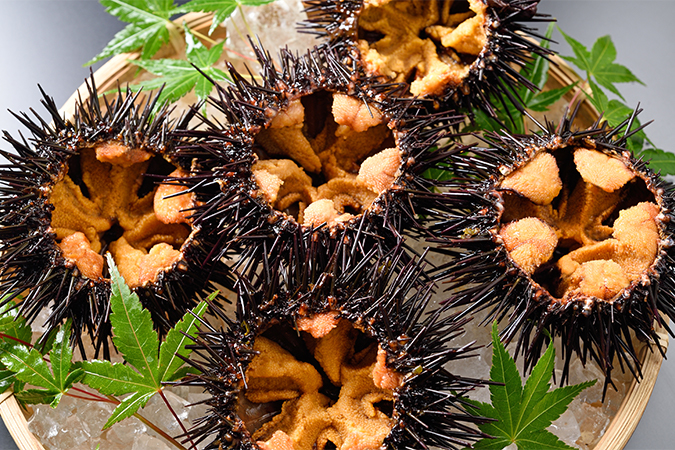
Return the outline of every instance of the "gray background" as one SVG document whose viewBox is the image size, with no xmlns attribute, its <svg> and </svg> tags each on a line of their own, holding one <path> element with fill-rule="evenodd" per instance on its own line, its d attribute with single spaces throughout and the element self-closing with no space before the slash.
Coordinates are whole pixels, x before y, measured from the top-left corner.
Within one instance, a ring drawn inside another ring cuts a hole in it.
<svg viewBox="0 0 675 450">
<path fill-rule="evenodd" d="M 40 111 L 38 82 L 61 106 L 80 85 L 90 70 L 81 65 L 99 52 L 123 24 L 107 14 L 96 0 L 0 0 L 0 109 L 0 130 L 7 130 L 14 134 L 20 127 L 7 110 L 27 111 L 30 107 Z M 561 28 L 588 47 L 600 36 L 611 34 L 618 51 L 617 63 L 626 65 L 647 85 L 619 85 L 630 107 L 640 102 L 645 110 L 642 115 L 643 122 L 654 119 L 654 123 L 648 127 L 647 134 L 659 148 L 675 151 L 672 138 L 674 132 L 672 108 L 675 103 L 675 85 L 671 77 L 675 70 L 675 30 L 672 23 L 675 14 L 675 0 L 542 0 L 540 10 L 557 18 Z M 664 363 L 646 412 L 626 449 L 638 450 L 675 448 L 675 424 L 673 408 L 675 397 L 675 357 Z M 13 450 L 17 448 L 0 421 L 0 450 Z M 557 33 L 554 38 L 561 43 L 553 46 L 562 54 L 573 55 L 570 49 Z"/>
</svg>

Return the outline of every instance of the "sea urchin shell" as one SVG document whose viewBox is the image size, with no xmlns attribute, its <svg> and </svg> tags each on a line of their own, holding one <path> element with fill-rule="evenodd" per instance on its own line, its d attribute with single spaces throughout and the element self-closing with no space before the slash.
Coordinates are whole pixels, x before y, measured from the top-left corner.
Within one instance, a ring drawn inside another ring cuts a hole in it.
<svg viewBox="0 0 675 450">
<path fill-rule="evenodd" d="M 434 181 L 423 178 L 422 173 L 454 150 L 453 144 L 443 145 L 443 141 L 464 118 L 449 112 L 432 115 L 422 114 L 410 100 L 399 101 L 395 96 L 397 85 L 362 84 L 352 81 L 353 70 L 342 64 L 330 50 L 314 50 L 304 57 L 296 57 L 282 50 L 280 69 L 276 70 L 270 56 L 258 47 L 258 59 L 263 68 L 261 80 L 249 81 L 235 72 L 231 72 L 235 85 L 228 88 L 219 87 L 218 96 L 210 101 L 226 115 L 229 125 L 223 126 L 204 118 L 206 129 L 184 131 L 191 141 L 178 151 L 181 156 L 198 161 L 200 173 L 192 178 L 196 189 L 207 190 L 210 184 L 214 194 L 195 214 L 197 224 L 201 219 L 215 222 L 209 228 L 218 229 L 223 245 L 222 256 L 234 246 L 259 248 L 260 238 L 283 239 L 300 227 L 317 229 L 321 233 L 335 235 L 338 229 L 351 229 L 355 233 L 380 235 L 394 245 L 397 236 L 408 230 L 424 231 L 424 222 L 439 216 L 434 203 L 426 196 L 424 204 L 416 201 L 415 192 L 433 193 Z"/>
<path fill-rule="evenodd" d="M 472 347 L 452 348 L 450 344 L 464 322 L 425 313 L 433 286 L 419 284 L 422 266 L 413 262 L 400 269 L 401 251 L 381 256 L 373 249 L 355 258 L 346 244 L 337 244 L 326 263 L 311 265 L 299 260 L 290 272 L 298 276 L 288 276 L 283 268 L 266 267 L 262 272 L 269 274 L 262 283 L 240 279 L 236 318 L 216 308 L 216 312 L 228 326 L 224 331 L 205 324 L 195 343 L 191 363 L 202 372 L 192 377 L 187 383 L 202 386 L 213 396 L 205 402 L 211 407 L 210 414 L 201 419 L 190 433 L 194 441 L 213 439 L 206 448 L 218 448 L 275 450 L 292 448 L 296 450 L 326 449 L 385 448 L 391 449 L 462 448 L 481 437 L 480 432 L 468 425 L 486 421 L 465 412 L 462 397 L 467 391 L 476 387 L 477 381 L 453 376 L 442 366 L 451 360 L 467 356 Z M 305 233 L 305 238 L 297 237 L 300 247 L 312 245 L 311 233 Z"/>
<path fill-rule="evenodd" d="M 494 116 L 490 96 L 508 96 L 516 104 L 520 104 L 510 91 L 517 85 L 524 85 L 534 90 L 535 86 L 518 73 L 514 66 L 524 66 L 533 53 L 547 57 L 551 52 L 528 39 L 526 35 L 537 36 L 534 30 L 524 26 L 522 22 L 547 20 L 537 13 L 538 0 L 433 0 L 423 1 L 405 0 L 309 0 L 307 10 L 309 21 L 303 25 L 307 31 L 327 35 L 330 39 L 328 45 L 340 49 L 339 53 L 356 61 L 368 77 L 381 77 L 388 81 L 409 83 L 410 94 L 423 98 L 427 97 L 444 101 L 449 100 L 461 107 L 479 106 Z"/>
<path fill-rule="evenodd" d="M 506 341 L 518 336 L 518 345 L 525 354 L 528 367 L 535 363 L 548 337 L 561 338 L 566 364 L 561 381 L 567 378 L 567 365 L 574 354 L 597 361 L 610 383 L 615 357 L 639 378 L 640 366 L 631 342 L 633 332 L 640 338 L 659 345 L 654 325 L 661 324 L 660 312 L 675 318 L 675 292 L 673 288 L 673 189 L 623 146 L 631 133 L 619 134 L 623 127 L 630 129 L 634 116 L 615 129 L 597 124 L 586 130 L 573 132 L 570 128 L 575 114 L 563 120 L 556 131 L 551 123 L 541 135 L 518 136 L 491 134 L 488 139 L 493 148 L 471 150 L 455 159 L 454 167 L 457 179 L 449 184 L 445 194 L 453 213 L 436 231 L 445 236 L 444 251 L 457 258 L 438 271 L 450 286 L 461 290 L 448 301 L 451 306 L 465 305 L 465 314 L 488 307 L 490 320 L 507 318 L 508 323 L 502 333 Z"/>
<path fill-rule="evenodd" d="M 79 100 L 74 118 L 64 121 L 51 98 L 42 93 L 52 124 L 36 115 L 37 121 L 24 114 L 15 116 L 33 133 L 30 141 L 14 139 L 6 133 L 5 139 L 12 145 L 14 152 L 3 151 L 2 155 L 11 163 L 0 170 L 2 193 L 0 200 L 0 275 L 5 301 L 20 295 L 25 295 L 20 306 L 23 314 L 32 319 L 45 307 L 51 306 L 52 312 L 47 324 L 49 330 L 68 318 L 73 318 L 73 334 L 81 345 L 80 335 L 86 330 L 97 343 L 97 354 L 101 344 L 107 349 L 110 284 L 103 254 L 109 250 L 128 284 L 138 292 L 144 304 L 152 313 L 156 326 L 165 330 L 195 303 L 195 294 L 207 288 L 206 255 L 198 228 L 192 225 L 190 215 L 199 200 L 188 192 L 182 181 L 189 175 L 190 167 L 179 167 L 167 157 L 175 142 L 168 136 L 174 125 L 168 118 L 168 108 L 161 108 L 152 116 L 157 97 L 145 99 L 131 92 L 119 93 L 111 102 L 104 96 L 105 108 L 101 108 L 95 85 L 90 81 L 87 100 Z M 195 266 L 201 269 L 188 274 Z"/>
</svg>

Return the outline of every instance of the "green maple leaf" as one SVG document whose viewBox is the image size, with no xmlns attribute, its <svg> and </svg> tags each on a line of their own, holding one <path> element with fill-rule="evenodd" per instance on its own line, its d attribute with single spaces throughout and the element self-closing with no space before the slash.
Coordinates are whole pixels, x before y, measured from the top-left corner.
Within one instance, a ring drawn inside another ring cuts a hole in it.
<svg viewBox="0 0 675 450">
<path fill-rule="evenodd" d="M 616 83 L 636 82 L 645 85 L 626 67 L 614 62 L 617 56 L 616 49 L 612 41 L 610 36 L 604 36 L 597 39 L 590 52 L 583 44 L 567 35 L 559 27 L 558 29 L 572 49 L 576 57 L 563 56 L 564 59 L 571 62 L 581 69 L 587 72 L 587 80 L 593 80 L 594 79 L 596 83 L 604 87 L 622 99 L 625 100 L 615 85 Z"/>
<path fill-rule="evenodd" d="M 26 323 L 26 319 L 19 315 L 19 310 L 17 304 L 12 301 L 8 301 L 0 306 L 0 332 L 4 335 L 3 340 L 8 340 L 9 337 L 25 343 L 30 343 L 32 338 L 32 331 L 30 326 Z"/>
<path fill-rule="evenodd" d="M 582 44 L 568 35 L 558 28 L 565 39 L 572 48 L 576 57 L 562 56 L 587 73 L 587 80 L 592 91 L 588 98 L 598 111 L 602 112 L 604 118 L 610 126 L 617 127 L 633 114 L 633 109 L 618 100 L 608 98 L 602 87 L 625 100 L 615 85 L 616 83 L 637 82 L 644 85 L 627 67 L 614 63 L 618 53 L 609 35 L 597 39 L 590 51 Z M 664 174 L 675 175 L 675 155 L 657 148 L 648 138 L 644 130 L 640 130 L 629 137 L 626 143 L 627 148 L 637 154 L 651 160 L 649 164 L 651 168 Z M 631 126 L 631 131 L 641 127 L 640 121 L 635 117 Z"/>
<path fill-rule="evenodd" d="M 675 175 L 675 154 L 660 149 L 652 148 L 644 149 L 639 153 L 642 157 L 649 161 L 650 167 L 661 171 L 662 174 Z"/>
<path fill-rule="evenodd" d="M 141 49 L 141 58 L 146 59 L 151 57 L 160 49 L 162 45 L 169 41 L 171 33 L 176 31 L 176 27 L 169 18 L 182 11 L 174 5 L 173 0 L 99 0 L 110 14 L 129 24 L 124 29 L 117 33 L 114 37 L 101 52 L 85 65 L 90 65 L 109 56 Z"/>
<path fill-rule="evenodd" d="M 230 80 L 230 78 L 225 72 L 213 66 L 219 59 L 223 51 L 223 42 L 219 43 L 208 49 L 186 28 L 185 37 L 187 46 L 186 53 L 187 60 L 167 59 L 129 61 L 132 63 L 158 76 L 154 79 L 142 82 L 130 87 L 136 90 L 141 88 L 150 90 L 162 88 L 158 104 L 175 102 L 193 89 L 200 100 L 205 100 L 211 92 L 214 85 L 211 80 L 218 81 Z"/>
<path fill-rule="evenodd" d="M 20 404 L 24 405 L 33 404 L 51 404 L 58 403 L 57 399 L 57 395 L 47 390 L 31 389 L 26 389 L 14 393 L 14 396 Z"/>
<path fill-rule="evenodd" d="M 59 328 L 54 339 L 49 356 L 51 364 L 51 370 L 40 351 L 25 344 L 5 339 L 0 348 L 0 361 L 9 371 L 13 372 L 16 379 L 42 389 L 17 390 L 19 400 L 34 403 L 48 403 L 55 408 L 64 394 L 77 382 L 84 376 L 83 370 L 76 365 L 72 365 L 72 348 L 69 341 L 71 333 L 71 321 L 69 320 Z"/>
<path fill-rule="evenodd" d="M 18 343 L 31 343 L 32 331 L 25 318 L 19 315 L 17 304 L 12 301 L 8 301 L 0 306 L 0 332 L 2 335 L 0 342 L 4 345 L 8 345 Z M 15 379 L 15 373 L 0 363 L 0 392 L 3 392 L 14 384 L 15 386 L 15 391 L 21 391 L 23 382 Z"/>
<path fill-rule="evenodd" d="M 108 361 L 83 361 L 84 377 L 82 382 L 106 395 L 132 394 L 120 403 L 106 423 L 104 429 L 136 413 L 139 408 L 144 407 L 152 396 L 162 390 L 164 382 L 173 381 L 181 376 L 185 372 L 180 368 L 184 365 L 181 357 L 186 357 L 192 352 L 184 347 L 190 336 L 195 336 L 199 319 L 206 312 L 207 302 L 201 302 L 191 313 L 187 313 L 183 318 L 167 335 L 165 342 L 160 346 L 157 332 L 153 330 L 150 312 L 143 308 L 137 295 L 130 290 L 119 273 L 110 255 L 108 255 L 112 286 L 111 303 L 111 322 L 113 330 L 113 341 L 128 364 L 112 363 Z"/>
<path fill-rule="evenodd" d="M 214 12 L 214 17 L 209 31 L 209 35 L 212 34 L 216 27 L 230 17 L 235 10 L 240 6 L 257 6 L 269 3 L 275 0 L 193 0 L 181 7 L 181 11 L 186 12 Z"/>
<path fill-rule="evenodd" d="M 524 386 L 514 360 L 500 342 L 496 322 L 492 327 L 493 357 L 490 380 L 499 384 L 490 385 L 491 403 L 472 402 L 474 406 L 472 413 L 497 420 L 480 426 L 481 431 L 495 438 L 481 440 L 473 446 L 477 449 L 500 449 L 515 443 L 520 450 L 541 449 L 573 449 L 545 429 L 566 410 L 570 402 L 583 390 L 595 384 L 596 380 L 555 389 L 549 392 L 551 387 L 550 382 L 553 373 L 555 358 L 555 352 L 552 343 L 533 369 Z"/>
<path fill-rule="evenodd" d="M 572 48 L 576 57 L 562 56 L 587 73 L 587 80 L 591 89 L 589 100 L 597 109 L 603 113 L 605 119 L 610 126 L 615 127 L 620 125 L 634 110 L 618 100 L 610 100 L 600 85 L 625 101 L 622 95 L 616 87 L 614 83 L 637 82 L 644 85 L 629 69 L 614 62 L 617 56 L 616 49 L 609 35 L 597 39 L 590 51 L 582 44 L 568 35 L 558 28 L 565 39 Z M 631 136 L 627 143 L 628 148 L 636 152 L 640 152 L 648 139 L 642 130 Z M 640 127 L 640 121 L 635 119 L 631 129 L 636 129 Z"/>
<path fill-rule="evenodd" d="M 11 370 L 6 369 L 4 366 L 0 366 L 0 392 L 3 392 L 9 388 L 14 384 L 16 380 L 14 374 Z"/>
<path fill-rule="evenodd" d="M 601 111 L 606 111 L 607 96 L 598 86 L 602 86 L 625 101 L 622 95 L 614 84 L 616 83 L 637 82 L 644 85 L 628 68 L 614 62 L 618 54 L 610 36 L 604 36 L 597 39 L 590 51 L 582 44 L 568 35 L 558 28 L 561 33 L 573 50 L 575 57 L 563 56 L 566 60 L 571 62 L 587 73 L 586 77 L 592 90 L 591 102 Z"/>
<path fill-rule="evenodd" d="M 611 36 L 603 36 L 596 40 L 591 51 L 591 66 L 589 71 L 599 84 L 606 88 L 625 101 L 623 97 L 613 83 L 636 82 L 644 85 L 627 67 L 614 63 L 617 55 L 616 49 L 610 37 Z"/>
<path fill-rule="evenodd" d="M 594 65 L 591 62 L 591 54 L 585 46 L 565 33 L 559 28 L 557 28 L 571 47 L 576 57 L 576 58 L 568 56 L 562 56 L 562 58 L 566 60 L 571 62 L 581 69 L 587 72 L 591 71 L 591 67 Z"/>
<path fill-rule="evenodd" d="M 550 64 L 547 59 L 536 54 L 532 61 L 528 62 L 525 67 L 521 70 L 521 74 L 535 85 L 540 90 L 534 91 L 521 87 L 518 92 L 523 101 L 524 106 L 528 109 L 534 111 L 547 111 L 548 107 L 560 99 L 576 85 L 576 83 L 561 88 L 544 91 L 543 90 L 548 79 L 548 72 Z M 545 35 L 546 39 L 541 42 L 541 47 L 546 49 L 550 48 L 550 42 L 554 29 L 554 25 L 552 22 L 548 27 Z"/>
</svg>

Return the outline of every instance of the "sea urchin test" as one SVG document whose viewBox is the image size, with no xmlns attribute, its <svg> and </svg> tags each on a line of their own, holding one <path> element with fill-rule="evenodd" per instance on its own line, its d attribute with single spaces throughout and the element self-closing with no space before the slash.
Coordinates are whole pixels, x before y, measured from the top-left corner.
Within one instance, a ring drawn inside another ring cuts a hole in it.
<svg viewBox="0 0 675 450">
<path fill-rule="evenodd" d="M 233 259 L 243 261 L 265 245 L 278 247 L 271 257 L 280 254 L 279 248 L 298 227 L 314 231 L 331 239 L 342 229 L 350 229 L 348 240 L 354 243 L 364 235 L 383 237 L 379 242 L 388 247 L 397 245 L 396 237 L 407 230 L 420 230 L 441 213 L 435 200 L 434 180 L 424 179 L 424 172 L 457 148 L 447 140 L 464 117 L 449 111 L 430 115 L 413 100 L 397 98 L 403 86 L 354 80 L 354 68 L 343 64 L 330 49 L 316 49 L 301 57 L 282 50 L 279 63 L 275 63 L 264 49 L 258 48 L 257 53 L 262 69 L 261 79 L 252 81 L 233 70 L 231 75 L 235 85 L 217 87 L 219 96 L 210 98 L 211 105 L 226 115 L 227 126 L 202 116 L 203 129 L 185 131 L 189 143 L 179 149 L 179 157 L 194 160 L 200 175 L 187 180 L 197 191 L 208 184 L 215 194 L 199 209 L 220 231 L 220 245 L 213 254 L 244 254 Z M 429 194 L 420 202 L 418 193 Z M 265 243 L 261 237 L 272 238 Z"/>
<path fill-rule="evenodd" d="M 445 198 L 452 213 L 434 230 L 444 237 L 441 251 L 458 257 L 439 270 L 437 275 L 458 291 L 447 301 L 448 305 L 465 306 L 467 315 L 476 308 L 490 308 L 492 318 L 509 319 L 502 338 L 509 340 L 517 336 L 529 366 L 536 361 L 548 335 L 562 338 L 566 364 L 562 377 L 564 382 L 572 355 L 596 360 L 610 382 L 615 356 L 639 377 L 639 363 L 631 342 L 631 333 L 658 345 L 655 324 L 661 322 L 659 311 L 673 316 L 673 205 L 672 189 L 624 146 L 631 134 L 620 131 L 633 122 L 633 116 L 616 129 L 594 126 L 586 130 L 571 131 L 574 114 L 562 121 L 557 130 L 551 125 L 540 135 L 489 134 L 488 140 L 494 148 L 474 148 L 452 159 L 457 179 L 446 184 Z"/>
<path fill-rule="evenodd" d="M 524 37 L 537 32 L 525 26 L 525 22 L 548 20 L 545 16 L 537 14 L 538 0 L 512 1 L 478 0 L 436 0 L 420 1 L 398 0 L 308 0 L 308 20 L 304 25 L 307 31 L 326 36 L 329 45 L 346 59 L 354 61 L 367 77 L 374 77 L 389 82 L 406 83 L 409 95 L 421 98 L 430 98 L 455 105 L 480 107 L 492 114 L 491 102 L 504 95 L 515 101 L 508 88 L 524 85 L 533 90 L 537 87 L 517 72 L 512 66 L 524 66 L 533 54 L 547 56 L 553 52 Z"/>
<path fill-rule="evenodd" d="M 87 99 L 78 101 L 75 116 L 69 120 L 62 118 L 52 99 L 46 96 L 44 101 L 52 121 L 18 116 L 34 135 L 31 141 L 8 139 L 16 153 L 2 152 L 11 163 L 1 169 L 0 176 L 4 187 L 1 199 L 2 217 L 0 231 L 3 290 L 9 300 L 18 295 L 26 295 L 20 307 L 27 317 L 34 318 L 43 307 L 51 307 L 53 312 L 47 325 L 47 332 L 67 318 L 73 318 L 73 333 L 78 341 L 85 329 L 106 354 L 108 346 L 110 281 L 103 254 L 110 252 L 127 283 L 139 293 L 145 306 L 151 310 L 155 325 L 164 331 L 182 317 L 183 313 L 196 304 L 195 293 L 203 293 L 208 287 L 207 275 L 209 264 L 204 236 L 190 218 L 198 199 L 182 184 L 190 172 L 189 163 L 182 167 L 169 156 L 176 142 L 170 134 L 175 125 L 168 117 L 168 109 L 157 106 L 157 97 L 145 98 L 127 91 L 105 100 L 107 109 L 103 110 L 95 86 L 91 80 Z M 200 273 L 191 273 L 193 263 L 201 267 Z"/>
<path fill-rule="evenodd" d="M 450 361 L 468 356 L 473 346 L 451 347 L 465 321 L 430 313 L 432 285 L 422 282 L 423 263 L 418 260 L 402 265 L 403 250 L 398 248 L 385 255 L 368 245 L 344 246 L 348 229 L 341 229 L 327 258 L 293 258 L 287 267 L 264 258 L 260 263 L 263 267 L 252 278 L 242 277 L 235 311 L 212 310 L 227 324 L 225 329 L 205 323 L 193 347 L 201 357 L 191 358 L 190 363 L 200 371 L 187 379 L 186 384 L 202 386 L 211 396 L 204 401 L 211 409 L 189 433 L 194 441 L 208 440 L 207 448 L 282 450 L 426 449 L 435 445 L 441 448 L 472 445 L 481 435 L 470 425 L 485 422 L 484 418 L 468 415 L 463 405 L 465 395 L 480 384 L 477 380 L 457 377 L 445 369 Z M 292 239 L 298 255 L 308 255 L 316 245 L 316 234 L 297 229 Z"/>
</svg>

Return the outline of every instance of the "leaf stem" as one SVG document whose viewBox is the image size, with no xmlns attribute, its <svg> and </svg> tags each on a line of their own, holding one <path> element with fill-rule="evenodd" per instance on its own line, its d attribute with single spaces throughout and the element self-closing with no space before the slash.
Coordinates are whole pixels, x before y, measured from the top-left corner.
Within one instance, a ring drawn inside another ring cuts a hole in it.
<svg viewBox="0 0 675 450">
<path fill-rule="evenodd" d="M 247 40 L 243 33 L 234 20 L 231 21 L 237 33 L 242 40 L 242 41 L 247 42 Z"/>
<path fill-rule="evenodd" d="M 34 347 L 32 344 L 12 336 L 4 333 L 0 333 L 0 339 L 7 339 L 15 341 L 32 349 Z"/>
<path fill-rule="evenodd" d="M 69 389 L 74 391 L 86 394 L 92 397 L 92 399 L 96 399 L 97 401 L 101 401 L 110 402 L 111 400 L 103 396 L 98 395 L 92 392 L 88 391 L 84 389 L 78 388 L 74 386 L 73 386 Z"/>
<path fill-rule="evenodd" d="M 189 31 L 195 36 L 204 41 L 212 45 L 214 45 L 218 43 L 217 41 L 211 38 L 210 37 L 188 27 Z"/>
<path fill-rule="evenodd" d="M 68 397 L 89 401 L 94 401 L 117 404 L 116 403 L 108 399 L 97 397 L 98 396 L 86 397 L 68 392 L 64 394 L 64 395 Z"/>
<path fill-rule="evenodd" d="M 227 47 L 224 47 L 225 50 L 243 59 L 250 61 L 256 61 L 256 59 L 249 56 L 247 56 L 231 49 Z"/>
<path fill-rule="evenodd" d="M 573 98 L 569 101 L 568 109 L 572 110 L 572 107 L 578 98 L 581 93 L 583 92 L 583 90 L 579 85 L 575 91 Z M 587 84 L 589 83 L 589 79 L 588 77 L 585 81 L 586 85 Z"/>
<path fill-rule="evenodd" d="M 176 421 L 179 425 L 185 435 L 188 436 L 188 432 L 167 398 L 164 393 L 162 389 L 158 391 L 162 399 L 173 416 Z M 196 445 L 190 436 L 189 440 L 191 444 L 191 448 L 196 448 Z"/>
<path fill-rule="evenodd" d="M 170 37 L 169 41 L 171 45 L 175 51 L 179 55 L 183 53 L 182 43 L 184 39 L 181 33 L 181 29 L 172 22 L 168 21 L 167 29 L 168 29 Z"/>
<path fill-rule="evenodd" d="M 250 36 L 254 36 L 255 34 L 247 21 L 241 4 L 238 4 L 237 8 L 242 18 L 242 20 L 245 26 L 247 31 Z"/>
</svg>

